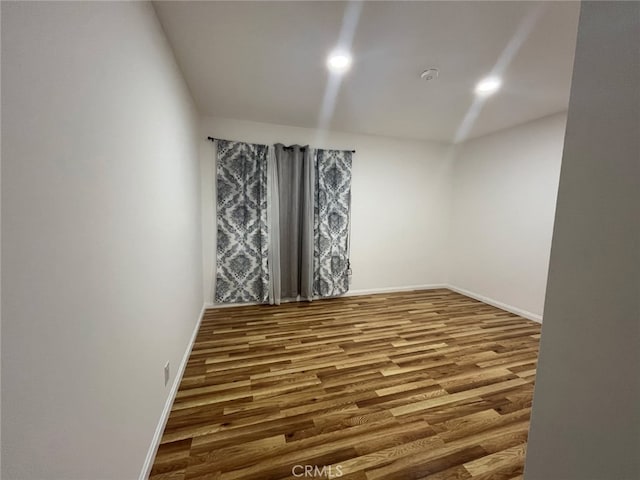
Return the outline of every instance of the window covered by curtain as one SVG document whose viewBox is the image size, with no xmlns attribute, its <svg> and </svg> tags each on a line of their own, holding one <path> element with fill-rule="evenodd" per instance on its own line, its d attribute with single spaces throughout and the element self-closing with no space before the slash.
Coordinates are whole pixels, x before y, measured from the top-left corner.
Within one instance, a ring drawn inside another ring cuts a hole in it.
<svg viewBox="0 0 640 480">
<path fill-rule="evenodd" d="M 314 296 L 327 297 L 343 294 L 348 291 L 350 270 L 349 259 L 350 213 L 352 151 L 327 150 L 318 149 L 315 158 L 315 193 L 314 218 Z"/>
<path fill-rule="evenodd" d="M 269 280 L 267 259 L 268 251 L 267 206 L 267 146 L 247 143 L 219 140 L 217 148 L 217 173 L 216 177 L 217 205 L 217 252 L 215 302 L 220 303 L 238 303 L 255 302 L 262 303 L 268 300 Z"/>
<path fill-rule="evenodd" d="M 292 300 L 337 296 L 347 292 L 349 285 L 349 247 L 352 151 L 318 150 L 296 145 L 288 147 L 278 144 L 269 146 L 218 140 L 217 151 L 217 253 L 215 287 L 215 303 L 266 303 L 279 304 L 281 299 Z"/>
</svg>

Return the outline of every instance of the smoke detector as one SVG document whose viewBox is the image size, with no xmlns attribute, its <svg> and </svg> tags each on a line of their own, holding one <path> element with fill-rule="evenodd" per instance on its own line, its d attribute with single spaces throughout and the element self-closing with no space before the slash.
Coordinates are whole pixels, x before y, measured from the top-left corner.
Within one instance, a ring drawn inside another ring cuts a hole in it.
<svg viewBox="0 0 640 480">
<path fill-rule="evenodd" d="M 430 68 L 422 72 L 420 76 L 422 80 L 429 81 L 434 80 L 438 78 L 439 73 L 438 69 L 434 68 Z"/>
</svg>

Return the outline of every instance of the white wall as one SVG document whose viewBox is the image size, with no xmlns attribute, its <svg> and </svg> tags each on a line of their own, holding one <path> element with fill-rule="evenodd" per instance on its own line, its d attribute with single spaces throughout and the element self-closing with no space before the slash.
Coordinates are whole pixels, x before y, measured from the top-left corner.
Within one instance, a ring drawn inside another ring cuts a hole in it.
<svg viewBox="0 0 640 480">
<path fill-rule="evenodd" d="M 2 367 L 2 308 L 2 302 L 0 301 L 0 480 L 2 477 L 2 456 L 1 452 L 2 440 L 2 392 L 2 381 L 1 377 Z M 1 174 L 2 166 L 2 157 L 1 153 L 2 149 L 2 137 L 0 134 L 0 252 L 2 249 L 2 224 L 1 220 L 2 202 Z M 2 257 L 0 253 L 0 298 L 2 297 L 2 291 L 1 286 L 2 282 L 1 278 L 2 266 Z M 1 73 L 2 69 L 2 62 L 0 61 L 0 93 L 2 90 L 2 77 Z M 2 9 L 0 5 L 0 34 L 1 36 Z M 0 106 L 0 131 L 2 127 L 2 109 Z M 0 60 L 1 60 L 2 55 L 0 51 Z M 1 45 L 1 39 L 0 41 L 0 47 Z"/>
<path fill-rule="evenodd" d="M 203 118 L 201 129 L 202 138 L 209 136 L 227 139 L 267 144 L 281 142 L 287 144 L 309 144 L 316 147 L 357 150 L 353 158 L 351 263 L 353 271 L 351 292 L 441 284 L 446 283 L 446 246 L 448 230 L 451 162 L 449 158 L 450 148 L 442 144 L 363 135 L 329 132 L 322 136 L 316 130 L 270 124 L 215 118 Z M 213 146 L 204 139 L 201 144 L 202 160 L 204 282 L 206 302 L 212 302 L 215 243 L 214 180 Z"/>
<path fill-rule="evenodd" d="M 623 480 L 640 478 L 640 100 L 640 2 L 583 2 L 580 19 L 549 273 L 549 277 L 525 474 L 527 480 L 561 479 L 566 480 L 604 479 Z"/>
<path fill-rule="evenodd" d="M 198 141 L 198 117 L 150 3 L 52 2 L 2 2 L 2 16 L 2 469 L 3 479 L 129 479 L 138 478 L 176 372 L 202 308 L 201 240 Z M 169 386 L 164 386 L 163 365 L 170 360 L 173 374 Z"/>
<path fill-rule="evenodd" d="M 2 382 L 1 378 L 2 366 L 2 334 L 1 336 L 2 328 L 2 302 L 0 301 L 0 480 L 2 477 L 2 456 L 1 452 L 2 440 L 2 427 L 1 429 L 2 421 Z M 0 154 L 0 253 L 2 249 L 2 225 L 1 218 L 2 204 L 1 173 L 2 155 Z M 0 36 L 1 34 L 2 9 L 0 5 Z M 0 61 L 0 93 L 2 90 L 1 73 L 2 69 Z M 1 121 L 2 114 L 2 110 L 0 107 L 0 129 L 1 131 L 2 119 Z M 2 284 L 1 277 L 1 272 L 0 275 L 0 300 L 2 295 L 1 284 Z M 1 253 L 0 256 L 0 273 L 2 270 L 2 266 Z M 2 139 L 0 134 L 0 152 L 2 148 Z M 0 60 L 2 56 L 0 51 Z"/>
<path fill-rule="evenodd" d="M 453 200 L 449 254 L 449 283 L 456 288 L 507 307 L 532 319 L 541 319 L 543 308 L 549 257 L 566 119 L 566 114 L 559 114 L 468 141 L 457 148 L 453 172 Z"/>
</svg>

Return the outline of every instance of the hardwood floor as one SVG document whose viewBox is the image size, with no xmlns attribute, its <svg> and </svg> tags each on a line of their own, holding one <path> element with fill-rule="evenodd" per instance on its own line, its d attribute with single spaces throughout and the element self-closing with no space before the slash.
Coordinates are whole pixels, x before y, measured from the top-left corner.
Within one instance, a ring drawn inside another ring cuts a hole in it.
<svg viewBox="0 0 640 480">
<path fill-rule="evenodd" d="M 215 309 L 206 312 L 155 459 L 150 479 L 255 479 L 338 478 L 353 480 L 378 479 L 462 479 L 493 480 L 522 478 L 524 460 L 541 325 L 445 289 L 331 299 L 307 303 Z"/>
</svg>

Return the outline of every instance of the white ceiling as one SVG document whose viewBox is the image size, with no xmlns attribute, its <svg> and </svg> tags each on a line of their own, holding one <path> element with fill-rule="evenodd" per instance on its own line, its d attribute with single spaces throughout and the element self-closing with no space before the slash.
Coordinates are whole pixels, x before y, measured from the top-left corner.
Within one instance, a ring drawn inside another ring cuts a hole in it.
<svg viewBox="0 0 640 480">
<path fill-rule="evenodd" d="M 323 127 L 339 131 L 449 141 L 475 137 L 567 109 L 579 10 L 579 2 L 366 2 L 360 4 L 341 2 L 201 2 L 155 2 L 155 7 L 201 114 L 305 127 Z M 337 45 L 349 42 L 351 31 L 354 63 L 340 84 L 334 109 L 329 100 L 322 109 L 330 77 L 325 65 L 327 54 Z M 492 72 L 502 73 L 503 88 L 483 104 L 474 103 L 473 87 L 479 79 Z M 420 80 L 420 73 L 431 66 L 440 69 L 440 77 L 431 83 Z"/>
</svg>

